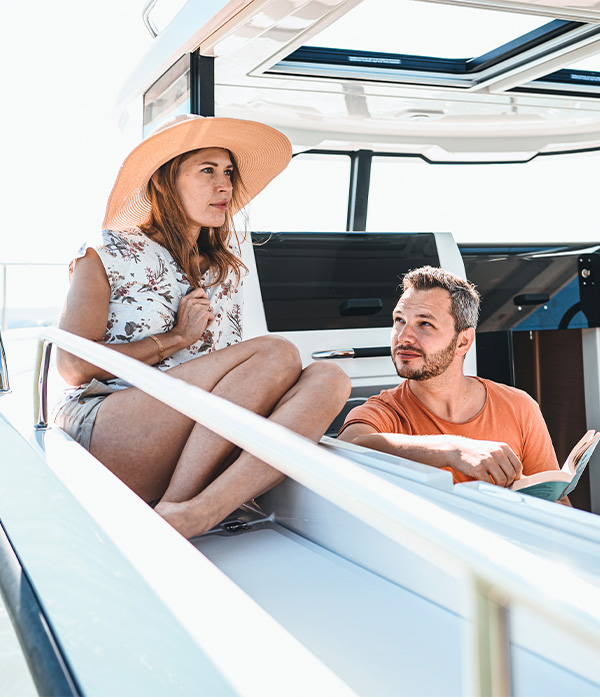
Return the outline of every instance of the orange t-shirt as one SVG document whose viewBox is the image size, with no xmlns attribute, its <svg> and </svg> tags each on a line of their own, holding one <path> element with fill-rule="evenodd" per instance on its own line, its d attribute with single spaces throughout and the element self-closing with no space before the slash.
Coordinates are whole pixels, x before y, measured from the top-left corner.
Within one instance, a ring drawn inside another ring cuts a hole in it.
<svg viewBox="0 0 600 697">
<path fill-rule="evenodd" d="M 370 397 L 366 403 L 351 410 L 346 419 L 340 433 L 349 425 L 355 423 L 365 423 L 380 433 L 395 433 L 411 435 L 456 435 L 474 439 L 504 442 L 510 446 L 523 465 L 523 476 L 559 468 L 549 433 L 537 403 L 524 391 L 488 380 L 477 378 L 485 386 L 487 395 L 485 405 L 478 414 L 466 422 L 458 423 L 447 421 L 437 416 L 415 397 L 409 387 L 408 381 L 404 381 L 396 388 L 382 391 L 379 395 Z M 452 472 L 455 483 L 474 479 L 449 467 L 441 468 Z"/>
</svg>

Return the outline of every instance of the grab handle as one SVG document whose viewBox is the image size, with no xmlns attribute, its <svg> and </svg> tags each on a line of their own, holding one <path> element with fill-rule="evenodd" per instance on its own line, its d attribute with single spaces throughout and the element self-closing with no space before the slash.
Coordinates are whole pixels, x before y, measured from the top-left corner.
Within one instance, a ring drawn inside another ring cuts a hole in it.
<svg viewBox="0 0 600 697">
<path fill-rule="evenodd" d="M 376 314 L 382 309 L 383 305 L 381 298 L 355 298 L 353 299 L 349 299 L 340 304 L 339 308 L 341 316 L 367 316 Z"/>
<path fill-rule="evenodd" d="M 317 351 L 312 353 L 313 360 L 352 358 L 386 357 L 391 355 L 391 350 L 389 346 L 381 347 L 365 347 Z"/>
</svg>

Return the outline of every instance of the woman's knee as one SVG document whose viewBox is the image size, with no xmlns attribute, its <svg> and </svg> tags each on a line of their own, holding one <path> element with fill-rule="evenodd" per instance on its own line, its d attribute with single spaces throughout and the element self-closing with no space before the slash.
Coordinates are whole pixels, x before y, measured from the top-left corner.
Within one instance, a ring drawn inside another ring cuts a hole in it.
<svg viewBox="0 0 600 697">
<path fill-rule="evenodd" d="M 298 350 L 294 344 L 283 337 L 276 335 L 267 335 L 251 340 L 257 343 L 257 353 L 263 356 L 266 364 L 275 369 L 290 373 L 295 373 L 299 375 L 302 369 L 301 359 Z"/>
<path fill-rule="evenodd" d="M 351 389 L 351 380 L 339 365 L 333 363 L 323 362 L 315 362 L 305 368 L 304 374 L 318 385 L 319 390 L 331 403 L 335 403 L 341 408 L 350 395 Z"/>
</svg>

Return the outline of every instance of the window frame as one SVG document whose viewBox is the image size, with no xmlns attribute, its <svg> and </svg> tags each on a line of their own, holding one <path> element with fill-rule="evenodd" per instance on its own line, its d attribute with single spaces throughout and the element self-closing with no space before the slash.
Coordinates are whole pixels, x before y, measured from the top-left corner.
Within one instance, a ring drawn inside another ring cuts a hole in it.
<svg viewBox="0 0 600 697">
<path fill-rule="evenodd" d="M 516 69 L 525 68 L 535 61 L 587 43 L 600 33 L 600 25 L 562 20 L 553 20 L 482 55 L 466 59 L 457 59 L 309 46 L 301 46 L 265 71 L 265 75 L 278 75 L 301 76 L 310 78 L 359 80 L 365 82 L 383 82 L 401 85 L 424 85 L 463 90 L 477 88 Z M 587 97 L 600 98 L 600 72 L 564 69 L 555 71 L 519 86 L 506 90 L 506 92 L 534 92 L 540 94 L 558 94 L 557 89 L 574 96 L 574 90 Z"/>
</svg>

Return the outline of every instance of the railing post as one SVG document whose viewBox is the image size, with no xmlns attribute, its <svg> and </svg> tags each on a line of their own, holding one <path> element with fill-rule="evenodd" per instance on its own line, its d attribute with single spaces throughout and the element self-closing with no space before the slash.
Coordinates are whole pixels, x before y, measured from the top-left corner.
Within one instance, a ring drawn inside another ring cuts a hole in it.
<svg viewBox="0 0 600 697">
<path fill-rule="evenodd" d="M 3 344 L 1 332 L 0 333 L 0 396 L 11 392 L 9 382 L 8 369 L 5 352 Z"/>
<path fill-rule="evenodd" d="M 466 686 L 465 694 L 475 697 L 509 697 L 512 693 L 510 665 L 510 644 L 508 620 L 508 597 L 496 587 L 480 578 L 472 576 L 469 583 L 470 587 L 471 622 L 467 633 L 464 653 L 466 660 L 465 670 Z"/>
<path fill-rule="evenodd" d="M 34 392 L 33 396 L 34 412 L 34 429 L 39 430 L 44 430 L 48 428 L 47 387 L 48 374 L 49 370 L 52 346 L 52 342 L 41 339 L 38 342 L 33 388 Z"/>
</svg>

